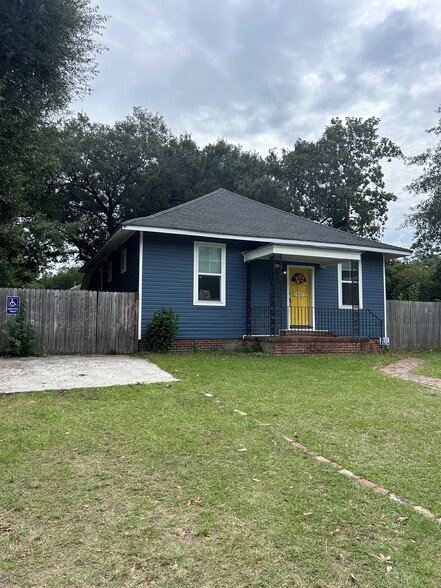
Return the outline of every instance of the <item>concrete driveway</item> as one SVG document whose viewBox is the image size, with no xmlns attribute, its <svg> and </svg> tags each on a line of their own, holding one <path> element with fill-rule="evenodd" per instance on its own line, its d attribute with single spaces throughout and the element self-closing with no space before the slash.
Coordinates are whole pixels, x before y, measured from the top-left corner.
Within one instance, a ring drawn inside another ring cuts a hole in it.
<svg viewBox="0 0 441 588">
<path fill-rule="evenodd" d="M 132 384 L 143 384 L 176 381 L 174 377 L 146 359 L 128 356 L 51 356 L 34 358 L 0 358 L 0 393 L 11 393 L 29 391 L 99 387 Z"/>
</svg>

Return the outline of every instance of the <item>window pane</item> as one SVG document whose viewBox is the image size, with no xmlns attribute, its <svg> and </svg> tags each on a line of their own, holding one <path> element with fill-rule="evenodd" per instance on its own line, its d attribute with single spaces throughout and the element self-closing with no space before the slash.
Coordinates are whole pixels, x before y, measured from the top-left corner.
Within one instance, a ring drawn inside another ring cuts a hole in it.
<svg viewBox="0 0 441 588">
<path fill-rule="evenodd" d="M 215 247 L 205 247 L 201 246 L 199 249 L 199 272 L 204 273 L 221 274 L 221 248 Z"/>
<path fill-rule="evenodd" d="M 219 276 L 200 275 L 198 285 L 198 300 L 203 301 L 205 300 L 220 301 L 220 282 L 221 280 Z"/>
<path fill-rule="evenodd" d="M 345 305 L 352 305 L 352 284 L 350 283 L 342 283 L 342 304 Z"/>
<path fill-rule="evenodd" d="M 342 280 L 345 281 L 352 281 L 352 269 L 351 262 L 345 262 L 343 263 L 342 264 Z"/>
</svg>

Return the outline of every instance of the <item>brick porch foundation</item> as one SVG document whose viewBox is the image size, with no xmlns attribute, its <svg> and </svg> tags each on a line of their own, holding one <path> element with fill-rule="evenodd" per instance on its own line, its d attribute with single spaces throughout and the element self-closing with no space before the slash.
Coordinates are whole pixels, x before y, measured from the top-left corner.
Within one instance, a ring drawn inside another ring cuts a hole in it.
<svg viewBox="0 0 441 588">
<path fill-rule="evenodd" d="M 246 340 L 259 341 L 264 352 L 273 355 L 321 354 L 371 353 L 380 351 L 380 345 L 378 341 L 365 338 L 344 337 L 316 335 L 289 335 L 278 337 L 263 337 L 255 338 L 251 337 Z"/>
<path fill-rule="evenodd" d="M 319 335 L 291 335 L 271 337 L 247 337 L 243 339 L 203 339 L 177 340 L 171 351 L 178 352 L 233 350 L 242 347 L 249 347 L 259 343 L 263 352 L 272 355 L 322 354 L 370 353 L 380 351 L 380 346 L 378 341 L 365 338 L 358 338 L 329 336 Z M 140 341 L 140 350 L 144 349 L 144 343 Z"/>
</svg>

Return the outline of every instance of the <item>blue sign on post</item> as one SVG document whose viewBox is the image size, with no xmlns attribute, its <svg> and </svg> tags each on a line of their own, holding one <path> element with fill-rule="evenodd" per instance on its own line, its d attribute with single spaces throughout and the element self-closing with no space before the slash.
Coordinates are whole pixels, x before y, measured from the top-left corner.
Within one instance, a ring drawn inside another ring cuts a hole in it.
<svg viewBox="0 0 441 588">
<path fill-rule="evenodd" d="M 7 296 L 6 305 L 6 314 L 18 314 L 18 313 L 20 309 L 20 297 L 18 296 Z"/>
</svg>

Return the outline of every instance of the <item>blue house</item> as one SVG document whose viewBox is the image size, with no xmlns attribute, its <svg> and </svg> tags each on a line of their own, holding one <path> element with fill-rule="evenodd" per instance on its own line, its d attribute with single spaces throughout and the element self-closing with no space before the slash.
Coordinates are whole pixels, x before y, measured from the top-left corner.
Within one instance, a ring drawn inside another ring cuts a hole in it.
<svg viewBox="0 0 441 588">
<path fill-rule="evenodd" d="M 139 339 L 143 336 L 153 313 L 162 306 L 170 307 L 181 316 L 177 345 L 181 348 L 208 348 L 225 347 L 258 339 L 275 353 L 369 350 L 386 337 L 385 294 L 385 260 L 411 254 L 408 250 L 346 233 L 274 208 L 223 189 L 219 189 L 199 198 L 153 215 L 125 221 L 90 261 L 84 267 L 83 289 L 139 292 Z"/>
</svg>

